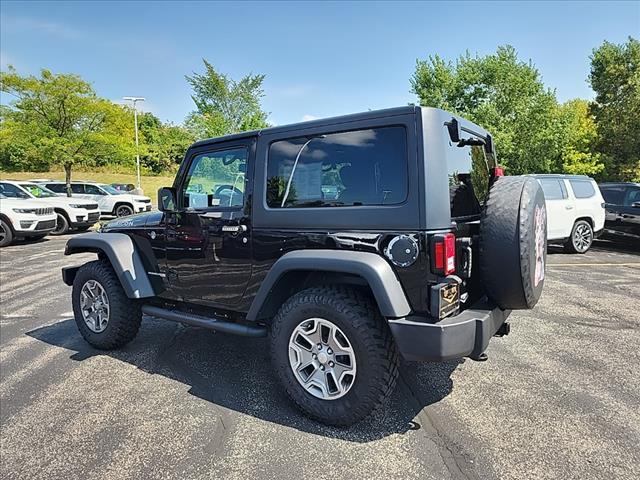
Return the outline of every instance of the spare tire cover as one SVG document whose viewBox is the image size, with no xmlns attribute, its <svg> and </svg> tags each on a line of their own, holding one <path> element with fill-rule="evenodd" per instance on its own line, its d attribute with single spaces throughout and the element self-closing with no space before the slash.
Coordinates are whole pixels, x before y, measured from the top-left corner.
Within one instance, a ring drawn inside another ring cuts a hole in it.
<svg viewBox="0 0 640 480">
<path fill-rule="evenodd" d="M 493 300 L 503 309 L 530 309 L 537 303 L 542 292 L 545 274 L 547 246 L 547 228 L 545 199 L 540 185 L 533 177 L 499 177 L 490 190 L 480 223 L 479 254 L 480 275 L 488 297 Z"/>
</svg>

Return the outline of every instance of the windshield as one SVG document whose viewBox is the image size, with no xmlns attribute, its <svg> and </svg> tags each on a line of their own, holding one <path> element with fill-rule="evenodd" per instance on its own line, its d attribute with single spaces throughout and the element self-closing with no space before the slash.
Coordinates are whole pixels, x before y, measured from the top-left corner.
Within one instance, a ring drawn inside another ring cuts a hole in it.
<svg viewBox="0 0 640 480">
<path fill-rule="evenodd" d="M 99 184 L 98 186 L 102 189 L 106 191 L 108 193 L 112 195 L 119 195 L 123 193 L 117 190 L 113 187 L 111 185 L 103 184 Z"/>
<path fill-rule="evenodd" d="M 29 193 L 33 196 L 37 198 L 41 198 L 58 197 L 55 193 L 48 189 L 35 184 L 21 184 L 20 186 Z"/>
</svg>

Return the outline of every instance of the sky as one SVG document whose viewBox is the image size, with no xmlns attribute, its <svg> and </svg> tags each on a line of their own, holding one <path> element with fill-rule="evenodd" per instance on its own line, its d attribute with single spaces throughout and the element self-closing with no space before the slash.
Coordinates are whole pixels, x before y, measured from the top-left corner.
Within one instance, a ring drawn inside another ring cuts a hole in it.
<svg viewBox="0 0 640 480">
<path fill-rule="evenodd" d="M 21 74 L 37 74 L 42 67 L 58 73 L 76 73 L 91 82 L 99 95 L 119 102 L 123 96 L 145 96 L 143 108 L 172 123 L 181 123 L 194 106 L 185 75 L 203 71 L 202 58 L 209 60 L 218 70 L 237 80 L 248 73 L 265 74 L 263 106 L 272 124 L 279 125 L 311 119 L 402 105 L 416 101 L 409 84 L 417 60 L 436 54 L 453 61 L 466 51 L 480 56 L 494 52 L 499 45 L 513 44 L 522 60 L 534 62 L 546 86 L 555 89 L 559 100 L 594 97 L 587 81 L 590 53 L 605 40 L 622 44 L 629 35 L 640 38 L 640 2 L 422 2 L 254 2 L 79 2 L 18 2 L 3 0 L 0 4 L 0 63 L 3 70 L 12 64 Z"/>
</svg>

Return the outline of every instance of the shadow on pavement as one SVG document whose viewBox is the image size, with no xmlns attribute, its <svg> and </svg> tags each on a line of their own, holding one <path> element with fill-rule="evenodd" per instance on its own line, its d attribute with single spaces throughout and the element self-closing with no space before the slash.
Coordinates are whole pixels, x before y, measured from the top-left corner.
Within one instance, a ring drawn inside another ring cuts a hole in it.
<svg viewBox="0 0 640 480">
<path fill-rule="evenodd" d="M 286 397 L 271 369 L 268 340 L 264 338 L 254 339 L 227 335 L 165 321 L 144 317 L 140 331 L 135 340 L 120 350 L 103 351 L 92 348 L 80 335 L 72 318 L 31 331 L 28 335 L 41 341 L 73 351 L 71 359 L 81 362 L 95 355 L 105 355 L 130 364 L 151 375 L 161 375 L 189 386 L 189 393 L 221 407 L 310 433 L 360 443 L 373 441 L 395 434 L 402 434 L 422 428 L 414 419 L 422 409 L 445 398 L 453 389 L 451 374 L 463 360 L 429 364 L 403 364 L 397 388 L 391 398 L 382 409 L 358 424 L 348 428 L 335 428 L 322 425 L 303 416 Z M 118 381 L 117 372 L 113 371 L 114 382 Z M 212 414 L 217 414 L 220 410 L 212 410 Z"/>
</svg>

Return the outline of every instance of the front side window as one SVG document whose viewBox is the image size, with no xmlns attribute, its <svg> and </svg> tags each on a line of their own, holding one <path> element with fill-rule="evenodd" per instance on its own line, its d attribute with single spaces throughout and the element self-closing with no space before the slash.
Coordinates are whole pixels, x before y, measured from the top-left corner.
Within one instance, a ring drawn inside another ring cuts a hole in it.
<svg viewBox="0 0 640 480">
<path fill-rule="evenodd" d="M 184 207 L 191 208 L 234 207 L 240 207 L 244 205 L 245 180 L 247 165 L 248 151 L 245 146 L 198 155 L 194 158 L 191 164 L 180 194 L 183 199 Z"/>
<path fill-rule="evenodd" d="M 563 181 L 558 179 L 548 178 L 543 178 L 538 180 L 543 190 L 544 195 L 546 200 L 557 200 L 566 199 L 567 195 Z"/>
<path fill-rule="evenodd" d="M 331 207 L 400 204 L 406 200 L 408 192 L 408 168 L 406 134 L 404 126 L 393 126 L 287 139 L 272 143 L 268 153 L 266 201 L 269 208 Z"/>
<path fill-rule="evenodd" d="M 595 194 L 595 190 L 593 185 L 591 181 L 585 180 L 569 180 L 569 182 L 576 198 L 579 199 L 592 198 Z"/>
<path fill-rule="evenodd" d="M 105 195 L 105 192 L 99 187 L 95 185 L 89 184 L 84 185 L 85 194 L 96 195 Z M 75 190 L 74 193 L 76 193 Z M 72 187 L 73 189 L 73 184 Z"/>
<path fill-rule="evenodd" d="M 23 191 L 18 187 L 12 184 L 8 183 L 0 183 L 0 194 L 1 194 L 8 198 L 15 198 L 26 199 L 31 198 L 27 193 Z"/>
<path fill-rule="evenodd" d="M 625 198 L 624 205 L 627 206 L 633 206 L 633 204 L 640 202 L 640 188 L 629 188 L 627 194 Z"/>
</svg>

